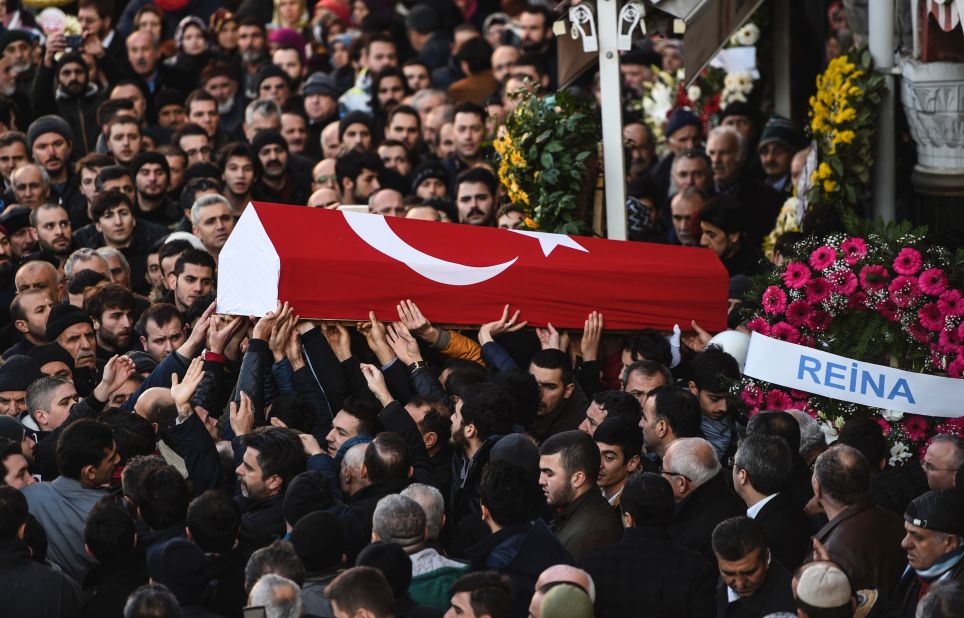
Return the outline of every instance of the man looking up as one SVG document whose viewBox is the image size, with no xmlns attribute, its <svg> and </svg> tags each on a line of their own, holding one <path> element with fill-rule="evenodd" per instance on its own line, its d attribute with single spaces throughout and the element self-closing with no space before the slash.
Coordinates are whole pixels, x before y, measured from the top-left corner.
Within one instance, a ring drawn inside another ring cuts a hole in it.
<svg viewBox="0 0 964 618">
<path fill-rule="evenodd" d="M 624 418 L 608 417 L 597 427 L 593 437 L 600 451 L 601 461 L 597 482 L 603 495 L 614 508 L 619 506 L 624 486 L 630 475 L 639 469 L 642 446 L 642 437 L 636 424 Z"/>
<path fill-rule="evenodd" d="M 574 373 L 567 354 L 555 349 L 546 349 L 536 353 L 530 362 L 529 373 L 535 377 L 540 390 L 540 401 L 536 418 L 532 427 L 532 433 L 539 441 L 544 440 L 553 434 L 578 428 L 584 417 L 583 402 L 573 399 L 576 391 Z"/>
</svg>

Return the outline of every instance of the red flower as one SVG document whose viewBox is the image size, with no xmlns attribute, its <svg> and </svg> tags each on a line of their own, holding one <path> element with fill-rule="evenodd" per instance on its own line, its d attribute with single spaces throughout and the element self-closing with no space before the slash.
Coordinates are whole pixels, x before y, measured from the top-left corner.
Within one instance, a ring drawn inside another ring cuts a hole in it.
<svg viewBox="0 0 964 618">
<path fill-rule="evenodd" d="M 771 327 L 770 336 L 775 339 L 792 343 L 800 343 L 800 333 L 798 329 L 786 322 L 778 322 Z"/>
<path fill-rule="evenodd" d="M 915 321 L 908 324 L 906 331 L 910 334 L 912 338 L 921 343 L 926 344 L 930 342 L 930 332 L 922 326 L 920 322 Z"/>
<path fill-rule="evenodd" d="M 786 311 L 786 320 L 791 324 L 798 327 L 804 326 L 807 322 L 813 310 L 812 305 L 804 300 L 797 300 L 790 303 Z"/>
<path fill-rule="evenodd" d="M 763 402 L 763 394 L 761 388 L 755 384 L 751 383 L 744 386 L 741 392 L 741 399 L 748 407 L 755 408 L 759 407 Z"/>
<path fill-rule="evenodd" d="M 898 318 L 897 306 L 890 300 L 885 300 L 878 305 L 877 308 L 878 313 L 886 319 L 890 321 L 896 321 Z"/>
<path fill-rule="evenodd" d="M 789 395 L 781 390 L 775 389 L 771 389 L 765 394 L 764 403 L 767 410 L 786 410 L 792 407 L 793 403 Z"/>
<path fill-rule="evenodd" d="M 931 268 L 922 272 L 918 279 L 920 288 L 925 294 L 936 296 L 940 295 L 947 289 L 948 283 L 947 277 L 942 269 L 938 268 Z"/>
<path fill-rule="evenodd" d="M 916 442 L 922 441 L 926 438 L 928 426 L 927 420 L 921 416 L 910 414 L 905 416 L 900 425 L 904 433 L 911 441 Z"/>
<path fill-rule="evenodd" d="M 753 318 L 747 322 L 747 327 L 750 331 L 759 333 L 763 335 L 769 335 L 770 331 L 770 326 L 765 318 L 759 316 Z"/>
<path fill-rule="evenodd" d="M 924 305 L 918 310 L 918 317 L 920 321 L 920 325 L 930 331 L 943 331 L 945 324 L 945 319 L 936 303 L 932 302 Z"/>
<path fill-rule="evenodd" d="M 807 285 L 805 293 L 807 301 L 813 303 L 817 303 L 827 298 L 832 290 L 828 280 L 822 277 L 818 277 L 811 280 Z"/>
<path fill-rule="evenodd" d="M 886 287 L 889 276 L 889 272 L 884 266 L 878 265 L 870 265 L 862 267 L 859 276 L 861 286 L 864 290 L 871 291 L 883 289 Z"/>
<path fill-rule="evenodd" d="M 947 370 L 948 375 L 953 378 L 961 378 L 964 373 L 964 355 L 958 355 L 953 362 L 948 365 Z"/>
<path fill-rule="evenodd" d="M 940 351 L 945 354 L 953 352 L 962 344 L 962 339 L 960 329 L 952 329 L 950 330 L 943 330 L 940 332 L 937 346 Z"/>
<path fill-rule="evenodd" d="M 920 253 L 915 249 L 908 247 L 904 247 L 899 253 L 893 264 L 894 271 L 898 274 L 907 276 L 914 275 L 918 273 L 923 263 L 923 259 Z"/>
<path fill-rule="evenodd" d="M 857 278 L 851 271 L 847 270 L 830 272 L 827 277 L 834 291 L 843 295 L 848 296 L 854 292 L 857 287 Z"/>
<path fill-rule="evenodd" d="M 832 316 L 827 312 L 816 308 L 809 316 L 807 320 L 807 326 L 812 330 L 816 332 L 823 332 L 828 329 L 832 321 Z"/>
<path fill-rule="evenodd" d="M 823 245 L 812 252 L 809 260 L 810 266 L 816 270 L 820 271 L 824 270 L 833 264 L 837 257 L 836 251 L 831 247 L 827 245 Z"/>
<path fill-rule="evenodd" d="M 784 284 L 791 289 L 800 289 L 811 279 L 811 271 L 806 265 L 800 262 L 792 262 L 787 265 L 783 278 Z"/>
<path fill-rule="evenodd" d="M 845 255 L 845 259 L 849 265 L 853 266 L 867 254 L 867 245 L 863 238 L 856 237 L 846 239 L 841 243 L 840 248 Z"/>
<path fill-rule="evenodd" d="M 867 300 L 867 295 L 862 291 L 857 291 L 848 298 L 848 308 L 855 311 L 865 311 L 867 308 L 866 304 Z"/>
<path fill-rule="evenodd" d="M 767 314 L 780 314 L 786 309 L 787 297 L 785 292 L 777 286 L 769 286 L 764 293 L 762 299 L 762 305 Z"/>
<path fill-rule="evenodd" d="M 885 419 L 881 418 L 877 418 L 876 420 L 878 424 L 881 428 L 885 436 L 890 434 L 891 428 L 889 424 Z"/>
<path fill-rule="evenodd" d="M 957 316 L 964 315 L 964 300 L 960 291 L 956 289 L 944 291 L 940 296 L 937 304 L 944 316 Z"/>
<path fill-rule="evenodd" d="M 910 307 L 920 296 L 920 292 L 918 283 L 915 277 L 905 275 L 897 277 L 892 281 L 888 287 L 891 299 L 897 307 L 904 308 Z"/>
</svg>

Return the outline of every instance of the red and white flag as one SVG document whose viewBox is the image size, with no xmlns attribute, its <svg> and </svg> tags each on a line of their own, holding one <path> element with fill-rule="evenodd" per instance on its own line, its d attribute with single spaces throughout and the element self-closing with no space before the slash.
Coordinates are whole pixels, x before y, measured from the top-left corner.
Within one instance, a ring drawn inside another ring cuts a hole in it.
<svg viewBox="0 0 964 618">
<path fill-rule="evenodd" d="M 245 211 L 220 255 L 218 279 L 218 312 L 260 316 L 275 309 L 278 299 L 290 302 L 304 319 L 363 320 L 372 309 L 380 319 L 392 321 L 398 300 L 412 299 L 435 324 L 476 325 L 497 319 L 506 303 L 523 311 L 520 318 L 540 326 L 549 322 L 560 328 L 580 328 L 591 311 L 603 312 L 607 329 L 671 328 L 676 322 L 685 327 L 694 319 L 710 331 L 725 329 L 728 289 L 727 272 L 711 250 L 422 221 L 348 212 L 252 202 Z"/>
</svg>

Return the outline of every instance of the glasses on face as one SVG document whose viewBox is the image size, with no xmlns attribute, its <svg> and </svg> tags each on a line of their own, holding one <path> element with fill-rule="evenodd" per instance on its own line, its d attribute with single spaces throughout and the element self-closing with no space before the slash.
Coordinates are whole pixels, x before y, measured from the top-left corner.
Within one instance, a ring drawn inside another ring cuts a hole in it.
<svg viewBox="0 0 964 618">
<path fill-rule="evenodd" d="M 923 464 L 924 469 L 929 472 L 955 472 L 958 470 L 955 468 L 948 469 L 944 468 L 938 468 L 929 462 L 925 461 Z"/>
<path fill-rule="evenodd" d="M 686 475 L 679 473 L 666 470 L 661 466 L 659 468 L 659 474 L 668 476 L 673 477 L 680 477 L 684 479 L 689 482 L 692 482 Z"/>
</svg>

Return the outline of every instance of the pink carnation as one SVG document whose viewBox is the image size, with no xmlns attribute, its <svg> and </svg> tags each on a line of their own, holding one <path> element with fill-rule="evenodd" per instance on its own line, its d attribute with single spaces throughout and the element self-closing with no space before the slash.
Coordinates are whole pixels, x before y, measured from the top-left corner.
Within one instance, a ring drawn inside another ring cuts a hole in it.
<svg viewBox="0 0 964 618">
<path fill-rule="evenodd" d="M 856 290 L 857 286 L 857 277 L 849 270 L 830 272 L 827 277 L 834 291 L 843 295 L 848 296 Z"/>
<path fill-rule="evenodd" d="M 744 404 L 752 408 L 758 408 L 763 402 L 763 393 L 759 386 L 751 383 L 744 386 L 741 392 L 741 399 Z"/>
<path fill-rule="evenodd" d="M 860 272 L 859 277 L 860 283 L 862 288 L 867 291 L 881 290 L 886 287 L 889 274 L 888 270 L 883 265 L 869 265 L 863 267 Z"/>
<path fill-rule="evenodd" d="M 897 306 L 890 300 L 886 300 L 877 305 L 877 311 L 881 316 L 890 321 L 896 321 L 898 318 Z"/>
<path fill-rule="evenodd" d="M 811 271 L 806 265 L 800 262 L 792 262 L 787 265 L 783 278 L 784 284 L 791 289 L 800 289 L 811 279 Z"/>
<path fill-rule="evenodd" d="M 963 342 L 960 329 L 952 329 L 950 330 L 941 330 L 939 335 L 937 347 L 941 352 L 946 354 L 955 351 Z"/>
<path fill-rule="evenodd" d="M 785 322 L 778 322 L 771 327 L 770 337 L 776 339 L 793 343 L 800 343 L 800 333 L 797 328 Z"/>
<path fill-rule="evenodd" d="M 958 355 L 956 359 L 948 365 L 947 372 L 950 377 L 957 378 L 961 378 L 964 373 L 964 356 Z"/>
<path fill-rule="evenodd" d="M 822 271 L 832 265 L 836 259 L 837 255 L 835 250 L 832 247 L 825 245 L 814 250 L 811 254 L 809 262 L 811 267 L 818 271 Z"/>
<path fill-rule="evenodd" d="M 786 321 L 795 326 L 800 327 L 805 325 L 812 311 L 812 305 L 804 300 L 797 300 L 790 303 L 786 311 Z"/>
<path fill-rule="evenodd" d="M 840 248 L 845 255 L 844 258 L 849 265 L 853 266 L 861 259 L 866 256 L 867 250 L 866 242 L 862 238 L 854 237 L 846 240 L 841 243 Z"/>
<path fill-rule="evenodd" d="M 906 308 L 912 305 L 920 295 L 919 285 L 915 277 L 905 275 L 897 277 L 892 281 L 888 288 L 892 300 L 897 307 Z"/>
<path fill-rule="evenodd" d="M 930 268 L 921 273 L 918 280 L 920 288 L 924 293 L 934 296 L 940 295 L 947 289 L 948 281 L 946 276 L 943 270 L 939 268 Z"/>
<path fill-rule="evenodd" d="M 759 316 L 753 318 L 747 322 L 747 327 L 750 331 L 759 333 L 763 335 L 769 335 L 770 331 L 770 326 L 765 318 Z"/>
<path fill-rule="evenodd" d="M 771 389 L 766 394 L 764 401 L 764 406 L 769 410 L 785 410 L 790 408 L 793 404 L 792 400 L 789 395 L 781 390 L 775 389 Z"/>
<path fill-rule="evenodd" d="M 908 247 L 904 247 L 898 254 L 893 264 L 893 269 L 897 274 L 907 276 L 914 275 L 918 273 L 923 263 L 923 259 L 920 253 L 915 249 Z"/>
<path fill-rule="evenodd" d="M 780 314 L 786 309 L 787 297 L 785 292 L 777 286 L 770 286 L 765 291 L 762 298 L 762 305 L 767 314 Z"/>
<path fill-rule="evenodd" d="M 922 441 L 926 438 L 928 426 L 927 420 L 921 416 L 910 414 L 905 416 L 901 423 L 901 427 L 904 433 L 911 441 L 916 442 Z"/>
<path fill-rule="evenodd" d="M 832 321 L 831 315 L 828 312 L 818 309 L 812 312 L 808 317 L 807 322 L 807 326 L 812 330 L 816 332 L 822 332 L 828 329 Z"/>
<path fill-rule="evenodd" d="M 813 303 L 817 303 L 827 298 L 832 290 L 828 280 L 822 277 L 818 277 L 811 280 L 807 285 L 805 293 L 807 301 Z"/>
<path fill-rule="evenodd" d="M 928 330 L 936 332 L 944 329 L 945 323 L 945 319 L 936 303 L 932 302 L 922 306 L 918 312 L 918 316 L 921 325 Z"/>
<path fill-rule="evenodd" d="M 945 316 L 957 316 L 964 315 L 964 300 L 960 291 L 955 289 L 945 291 L 941 294 L 937 303 L 938 307 Z"/>
</svg>

